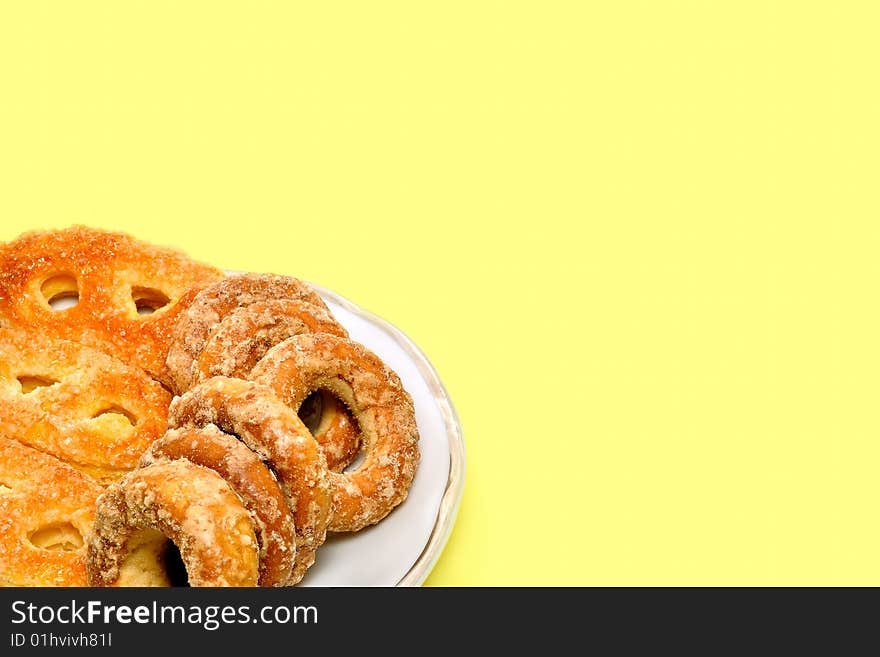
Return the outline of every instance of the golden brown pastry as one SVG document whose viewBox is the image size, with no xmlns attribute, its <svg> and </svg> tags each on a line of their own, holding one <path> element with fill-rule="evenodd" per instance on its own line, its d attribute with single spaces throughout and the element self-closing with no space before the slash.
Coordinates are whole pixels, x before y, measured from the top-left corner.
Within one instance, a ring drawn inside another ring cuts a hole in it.
<svg viewBox="0 0 880 657">
<path fill-rule="evenodd" d="M 238 496 L 216 472 L 184 460 L 177 460 L 134 470 L 107 488 L 97 501 L 94 529 L 87 538 L 87 573 L 90 586 L 165 586 L 188 583 L 194 587 L 219 586 L 255 587 L 258 580 L 258 546 L 251 518 Z M 185 581 L 178 569 L 185 568 Z"/>
<path fill-rule="evenodd" d="M 318 294 L 303 282 L 293 277 L 268 274 L 241 274 L 224 279 L 200 291 L 181 315 L 168 351 L 167 364 L 173 383 L 174 390 L 179 394 L 189 389 L 196 381 L 195 364 L 213 332 L 224 318 L 238 308 L 245 307 L 255 303 L 281 299 L 305 302 L 327 311 L 326 305 Z"/>
<path fill-rule="evenodd" d="M 274 475 L 255 453 L 235 437 L 222 432 L 212 424 L 202 428 L 188 427 L 170 430 L 144 454 L 139 466 L 148 467 L 154 464 L 182 459 L 217 472 L 238 495 L 253 521 L 259 546 L 259 586 L 284 586 L 290 579 L 296 551 L 293 519 L 285 497 Z"/>
<path fill-rule="evenodd" d="M 188 426 L 203 427 L 213 424 L 223 431 L 237 436 L 273 469 L 292 509 L 296 533 L 296 558 L 289 584 L 298 583 L 315 559 L 315 552 L 324 541 L 331 512 L 331 499 L 326 461 L 316 442 L 297 415 L 276 397 L 269 388 L 251 382 L 225 377 L 213 377 L 173 400 L 169 414 L 169 426 L 176 428 Z"/>
<path fill-rule="evenodd" d="M 298 409 L 305 398 L 317 389 L 330 390 L 350 409 L 360 428 L 363 442 L 364 460 L 360 466 L 348 473 L 329 473 L 334 502 L 330 531 L 356 531 L 379 521 L 406 498 L 419 462 L 418 434 L 413 403 L 397 375 L 374 354 L 360 344 L 329 334 L 306 334 L 290 338 L 272 348 L 251 372 L 253 380 L 270 388 L 291 408 Z"/>
<path fill-rule="evenodd" d="M 274 299 L 237 308 L 224 317 L 211 332 L 194 364 L 193 383 L 198 383 L 214 376 L 245 378 L 269 348 L 289 337 L 305 333 L 327 332 L 347 338 L 347 333 L 330 314 L 327 310 L 305 302 L 287 299 Z"/>
<path fill-rule="evenodd" d="M 54 458 L 0 435 L 0 586 L 87 586 L 84 537 L 92 527 L 95 501 L 103 489 L 87 476 Z"/>
<path fill-rule="evenodd" d="M 192 383 L 196 384 L 214 376 L 224 376 L 247 379 L 251 370 L 272 346 L 293 335 L 325 332 L 347 338 L 347 333 L 324 308 L 298 300 L 274 299 L 267 301 L 260 301 L 234 309 L 213 328 L 203 348 L 192 365 L 193 373 Z M 318 391 L 307 400 L 307 407 L 301 415 L 326 456 L 329 469 L 340 472 L 353 461 L 360 449 L 360 432 L 356 423 L 342 404 L 326 391 Z M 214 287 L 203 290 L 202 295 L 210 295 Z M 189 315 L 198 308 L 197 304 L 185 314 Z"/>
<path fill-rule="evenodd" d="M 0 433 L 48 453 L 104 482 L 110 481 L 135 467 L 143 451 L 164 432 L 171 395 L 157 382 L 137 367 L 131 366 L 101 351 L 70 341 L 49 337 L 34 329 L 0 329 Z"/>
<path fill-rule="evenodd" d="M 221 279 L 224 275 L 214 267 L 194 261 L 179 251 L 138 241 L 128 235 L 79 226 L 62 230 L 27 233 L 0 247 L 0 316 L 5 316 L 9 322 L 27 327 L 33 333 L 72 340 L 102 349 L 131 365 L 139 366 L 164 382 L 168 380 L 165 362 L 173 328 L 181 311 L 195 295 L 196 289 Z M 76 304 L 65 309 L 54 308 L 61 299 Z"/>
</svg>

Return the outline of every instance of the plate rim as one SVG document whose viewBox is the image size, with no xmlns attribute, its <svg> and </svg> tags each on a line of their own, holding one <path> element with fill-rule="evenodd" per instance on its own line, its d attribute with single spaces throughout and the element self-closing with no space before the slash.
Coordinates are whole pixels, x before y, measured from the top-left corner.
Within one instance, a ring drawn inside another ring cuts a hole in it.
<svg viewBox="0 0 880 657">
<path fill-rule="evenodd" d="M 438 561 L 451 535 L 462 501 L 466 471 L 466 452 L 461 421 L 449 394 L 438 373 L 424 352 L 400 329 L 390 322 L 353 302 L 340 294 L 321 285 L 308 281 L 310 285 L 322 296 L 381 329 L 399 344 L 413 360 L 417 368 L 424 378 L 438 406 L 445 425 L 450 457 L 449 472 L 445 490 L 439 506 L 432 531 L 420 555 L 407 572 L 394 586 L 401 587 L 414 587 L 422 585 Z"/>
</svg>

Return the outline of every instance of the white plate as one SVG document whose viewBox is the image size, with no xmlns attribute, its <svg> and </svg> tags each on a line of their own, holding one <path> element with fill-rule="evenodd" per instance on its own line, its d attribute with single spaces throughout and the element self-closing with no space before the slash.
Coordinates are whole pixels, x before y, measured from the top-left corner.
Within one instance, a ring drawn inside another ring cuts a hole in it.
<svg viewBox="0 0 880 657">
<path fill-rule="evenodd" d="M 461 426 L 451 401 L 436 372 L 422 351 L 401 331 L 382 319 L 364 310 L 330 290 L 314 285 L 340 323 L 349 331 L 351 339 L 363 344 L 379 356 L 398 374 L 414 401 L 420 437 L 421 461 L 407 499 L 377 525 L 352 534 L 331 534 L 317 553 L 316 563 L 310 568 L 300 585 L 328 587 L 355 586 L 418 586 L 425 580 L 440 555 L 453 527 L 464 485 L 465 455 Z"/>
</svg>

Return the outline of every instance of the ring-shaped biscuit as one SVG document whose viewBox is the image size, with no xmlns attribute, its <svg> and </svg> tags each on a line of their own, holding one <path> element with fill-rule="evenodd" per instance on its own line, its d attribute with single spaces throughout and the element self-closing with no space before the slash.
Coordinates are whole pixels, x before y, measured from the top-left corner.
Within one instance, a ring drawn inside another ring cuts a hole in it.
<svg viewBox="0 0 880 657">
<path fill-rule="evenodd" d="M 296 559 L 289 584 L 298 582 L 315 560 L 315 552 L 324 541 L 331 512 L 331 498 L 326 461 L 316 442 L 298 416 L 274 395 L 271 389 L 252 382 L 225 377 L 215 377 L 200 384 L 174 400 L 169 411 L 169 426 L 176 428 L 184 426 L 202 427 L 213 424 L 223 431 L 238 437 L 274 471 L 293 513 L 296 532 Z"/>
<path fill-rule="evenodd" d="M 273 474 L 253 451 L 236 438 L 220 431 L 212 425 L 201 428 L 187 427 L 170 430 L 143 455 L 140 465 L 145 468 L 157 463 L 184 459 L 217 472 L 239 496 L 252 518 L 259 546 L 259 586 L 283 586 L 289 581 L 295 557 L 295 531 L 291 514 L 285 498 Z"/>
<path fill-rule="evenodd" d="M 256 586 L 258 581 L 258 562 L 257 541 L 250 515 L 235 492 L 216 472 L 184 460 L 176 460 L 135 470 L 108 487 L 96 503 L 94 531 L 88 536 L 86 564 L 90 586 L 168 586 L 176 583 L 168 561 L 169 539 L 178 550 L 190 586 Z"/>
<path fill-rule="evenodd" d="M 364 456 L 362 464 L 351 472 L 329 473 L 334 501 L 330 530 L 335 531 L 356 531 L 379 521 L 406 498 L 419 462 L 418 433 L 413 403 L 397 375 L 374 354 L 360 344 L 328 334 L 306 334 L 290 338 L 272 348 L 251 372 L 252 380 L 270 387 L 290 408 L 298 408 L 305 398 L 317 389 L 330 390 L 347 405 L 360 427 Z"/>
<path fill-rule="evenodd" d="M 224 317 L 211 332 L 195 362 L 193 385 L 215 376 L 224 376 L 244 379 L 270 348 L 287 338 L 298 334 L 324 332 L 347 337 L 347 332 L 330 314 L 326 309 L 301 301 L 289 299 L 272 299 L 237 308 Z"/>
<path fill-rule="evenodd" d="M 194 364 L 194 385 L 214 376 L 223 376 L 246 379 L 253 368 L 271 347 L 289 337 L 300 334 L 325 332 L 347 338 L 347 332 L 325 309 L 302 301 L 287 299 L 271 299 L 236 308 L 220 321 L 212 331 L 205 345 Z M 345 408 L 332 395 L 320 390 L 309 399 L 307 414 L 311 408 L 311 423 L 300 413 L 327 458 L 328 468 L 339 472 L 352 462 L 360 449 L 360 433 L 357 426 Z"/>
<path fill-rule="evenodd" d="M 182 312 L 175 328 L 168 352 L 166 362 L 175 392 L 179 394 L 189 389 L 194 383 L 196 362 L 212 332 L 225 317 L 238 308 L 275 299 L 298 300 L 327 310 L 326 304 L 314 290 L 302 281 L 293 277 L 270 274 L 240 274 L 223 279 L 199 291 L 186 309 Z"/>
</svg>

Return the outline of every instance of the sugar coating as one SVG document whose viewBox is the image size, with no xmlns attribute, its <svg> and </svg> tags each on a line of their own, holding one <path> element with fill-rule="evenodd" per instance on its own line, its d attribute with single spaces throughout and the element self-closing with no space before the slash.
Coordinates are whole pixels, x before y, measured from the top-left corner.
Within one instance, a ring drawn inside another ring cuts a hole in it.
<svg viewBox="0 0 880 657">
<path fill-rule="evenodd" d="M 112 586 L 142 581 L 157 574 L 143 571 L 162 571 L 163 565 L 157 562 L 129 561 L 141 530 L 153 530 L 171 540 L 179 549 L 191 586 L 257 586 L 259 574 L 258 544 L 250 516 L 238 496 L 216 472 L 183 459 L 149 465 L 133 471 L 107 488 L 97 501 L 94 530 L 88 537 L 86 566 L 90 586 Z"/>
<path fill-rule="evenodd" d="M 301 580 L 307 569 L 314 563 L 316 550 L 324 542 L 331 513 L 331 496 L 326 461 L 316 442 L 297 415 L 274 395 L 271 389 L 252 382 L 224 377 L 213 377 L 173 400 L 169 413 L 169 424 L 172 428 L 216 426 L 222 431 L 235 435 L 273 469 L 293 515 L 296 534 L 296 553 L 293 571 L 287 583 L 293 584 Z"/>
<path fill-rule="evenodd" d="M 259 550 L 259 586 L 282 586 L 289 581 L 296 551 L 293 518 L 284 496 L 274 475 L 255 453 L 235 437 L 220 431 L 216 426 L 210 424 L 202 428 L 187 427 L 170 430 L 146 452 L 141 460 L 141 467 L 149 467 L 157 463 L 183 459 L 212 470 L 221 476 L 236 493 L 247 510 L 255 527 Z"/>
<path fill-rule="evenodd" d="M 171 394 L 142 370 L 94 348 L 21 328 L 0 328 L 0 430 L 5 435 L 48 453 L 106 483 L 134 468 L 144 450 L 164 432 Z M 19 377 L 37 378 L 46 384 L 24 395 Z"/>
<path fill-rule="evenodd" d="M 13 324 L 25 326 L 35 335 L 48 335 L 72 340 L 98 348 L 146 371 L 163 382 L 168 382 L 165 360 L 178 317 L 198 289 L 223 278 L 223 273 L 209 265 L 197 262 L 177 250 L 141 242 L 128 235 L 81 226 L 74 226 L 63 230 L 30 232 L 0 247 L 0 315 Z M 44 281 L 59 274 L 76 278 L 79 299 L 75 306 L 60 312 L 51 309 L 40 291 Z M 168 304 L 151 315 L 139 315 L 133 295 L 133 288 L 155 289 L 168 298 Z"/>
<path fill-rule="evenodd" d="M 190 388 L 194 381 L 194 364 L 203 350 L 212 330 L 230 313 L 238 308 L 275 299 L 299 300 L 326 310 L 326 305 L 317 293 L 306 284 L 294 277 L 269 274 L 243 274 L 223 279 L 201 290 L 182 314 L 175 328 L 168 352 L 166 362 L 175 392 L 182 393 Z"/>
<path fill-rule="evenodd" d="M 397 375 L 363 345 L 329 334 L 305 334 L 292 337 L 273 347 L 251 372 L 253 380 L 269 387 L 290 407 L 297 408 L 312 391 L 321 388 L 331 390 L 346 404 L 360 427 L 365 457 L 363 463 L 351 473 L 328 472 L 333 494 L 333 516 L 329 527 L 331 531 L 357 531 L 382 519 L 407 497 L 419 462 L 418 434 L 413 403 Z"/>
<path fill-rule="evenodd" d="M 347 332 L 323 307 L 297 300 L 280 298 L 246 305 L 234 309 L 213 327 L 194 365 L 194 384 L 218 375 L 245 379 L 269 348 L 291 336 L 306 333 L 324 332 L 347 337 Z"/>
<path fill-rule="evenodd" d="M 30 539 L 33 533 L 45 527 L 67 522 L 82 536 L 87 535 L 93 525 L 95 501 L 103 489 L 86 475 L 50 456 L 8 438 L 0 436 L 0 480 L 5 491 L 0 497 L 0 586 L 87 586 L 84 546 L 69 550 L 40 549 Z"/>
</svg>

